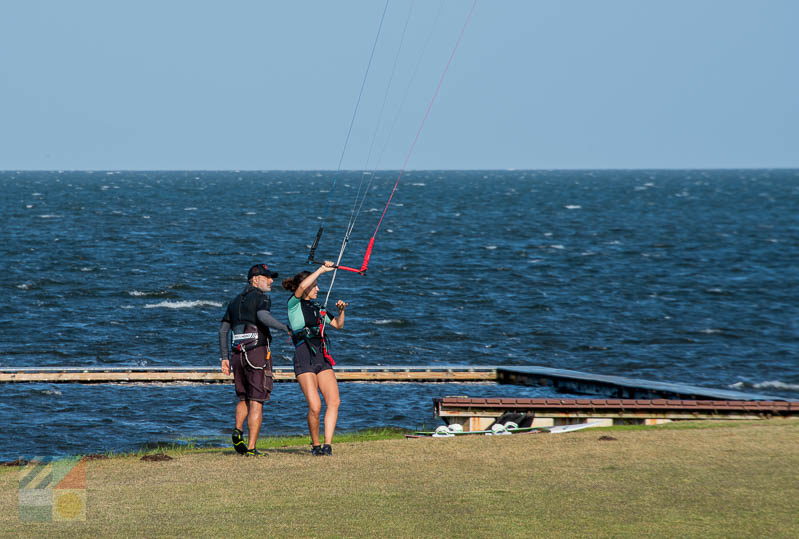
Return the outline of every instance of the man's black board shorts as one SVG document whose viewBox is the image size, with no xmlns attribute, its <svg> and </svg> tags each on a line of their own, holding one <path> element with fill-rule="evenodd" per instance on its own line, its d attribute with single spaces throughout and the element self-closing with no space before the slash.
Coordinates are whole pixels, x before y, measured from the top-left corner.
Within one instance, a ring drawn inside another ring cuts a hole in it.
<svg viewBox="0 0 799 539">
<path fill-rule="evenodd" d="M 239 400 L 250 400 L 260 402 L 269 400 L 273 385 L 272 368 L 271 359 L 266 360 L 267 346 L 262 346 L 246 352 L 247 362 L 243 353 L 234 351 L 232 355 L 231 366 L 234 378 L 235 391 Z"/>
</svg>

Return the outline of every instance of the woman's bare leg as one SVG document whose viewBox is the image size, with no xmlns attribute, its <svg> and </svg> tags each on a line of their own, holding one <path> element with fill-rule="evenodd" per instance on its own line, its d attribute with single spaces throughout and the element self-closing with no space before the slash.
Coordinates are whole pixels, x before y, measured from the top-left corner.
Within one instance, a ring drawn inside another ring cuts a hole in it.
<svg viewBox="0 0 799 539">
<path fill-rule="evenodd" d="M 318 387 L 322 394 L 326 405 L 324 424 L 324 438 L 326 444 L 331 444 L 334 436 L 340 402 L 340 397 L 335 372 L 331 369 L 322 371 L 316 375 L 317 379 Z"/>
<path fill-rule="evenodd" d="M 317 382 L 317 375 L 311 372 L 307 372 L 297 376 L 297 380 L 303 392 L 308 403 L 308 410 L 307 419 L 312 445 L 319 445 L 319 420 L 321 409 L 321 402 L 319 394 L 319 386 Z"/>
</svg>

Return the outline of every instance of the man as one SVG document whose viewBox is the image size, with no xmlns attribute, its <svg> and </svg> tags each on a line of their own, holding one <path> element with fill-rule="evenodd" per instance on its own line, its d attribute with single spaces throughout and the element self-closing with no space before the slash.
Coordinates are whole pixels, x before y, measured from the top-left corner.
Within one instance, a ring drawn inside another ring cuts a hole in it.
<svg viewBox="0 0 799 539">
<path fill-rule="evenodd" d="M 239 400 L 235 413 L 235 428 L 232 435 L 233 446 L 238 453 L 249 456 L 259 456 L 264 455 L 255 448 L 262 422 L 263 402 L 269 399 L 273 385 L 270 343 L 271 339 L 270 327 L 290 334 L 288 327 L 270 315 L 271 299 L 266 293 L 271 291 L 271 286 L 278 273 L 270 270 L 266 264 L 258 264 L 251 267 L 248 273 L 248 286 L 229 303 L 219 329 L 220 358 L 222 372 L 227 375 L 233 373 L 236 393 Z M 246 445 L 243 438 L 243 427 L 246 419 L 248 430 L 248 437 Z"/>
</svg>

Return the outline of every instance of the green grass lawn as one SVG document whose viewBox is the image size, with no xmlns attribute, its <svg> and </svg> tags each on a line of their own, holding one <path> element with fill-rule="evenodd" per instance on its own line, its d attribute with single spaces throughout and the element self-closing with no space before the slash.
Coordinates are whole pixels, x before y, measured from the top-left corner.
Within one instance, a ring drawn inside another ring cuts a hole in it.
<svg viewBox="0 0 799 539">
<path fill-rule="evenodd" d="M 225 448 L 172 451 L 173 461 L 143 462 L 138 454 L 87 463 L 87 510 L 84 522 L 29 523 L 18 520 L 18 468 L 0 468 L 0 534 L 11 536 L 92 535 L 263 537 L 267 536 L 536 537 L 799 537 L 799 421 L 779 419 L 759 422 L 681 423 L 656 427 L 593 429 L 564 434 L 519 434 L 511 436 L 472 436 L 438 439 L 395 439 L 402 434 L 392 431 L 361 436 L 372 441 L 336 441 L 333 457 L 311 457 L 303 440 L 264 440 L 268 458 L 244 458 Z"/>
</svg>

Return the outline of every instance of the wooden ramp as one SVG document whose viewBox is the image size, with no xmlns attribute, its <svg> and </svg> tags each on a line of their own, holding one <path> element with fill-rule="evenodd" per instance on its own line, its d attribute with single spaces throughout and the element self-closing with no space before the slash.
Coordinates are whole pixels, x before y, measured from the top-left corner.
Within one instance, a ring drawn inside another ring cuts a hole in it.
<svg viewBox="0 0 799 539">
<path fill-rule="evenodd" d="M 751 400 L 785 400 L 775 396 L 754 394 L 682 384 L 606 375 L 537 366 L 521 367 L 497 366 L 497 381 L 501 383 L 523 385 L 550 386 L 560 392 L 581 395 L 597 395 L 625 399 L 657 399 L 661 398 L 674 399 Z"/>
</svg>

